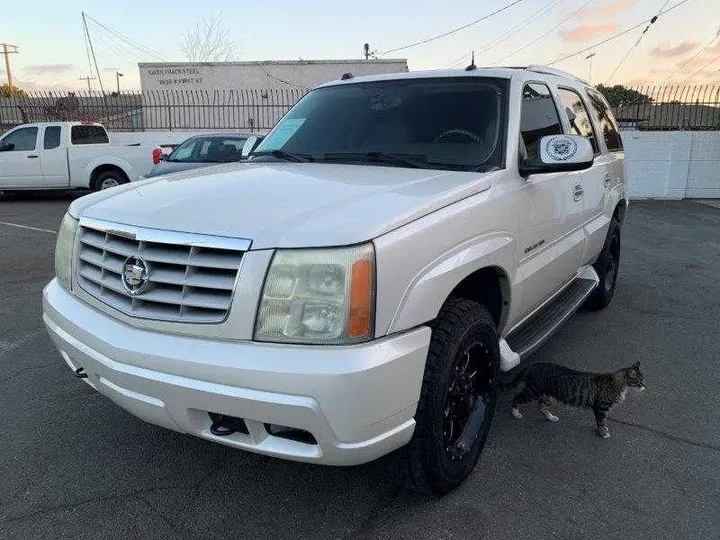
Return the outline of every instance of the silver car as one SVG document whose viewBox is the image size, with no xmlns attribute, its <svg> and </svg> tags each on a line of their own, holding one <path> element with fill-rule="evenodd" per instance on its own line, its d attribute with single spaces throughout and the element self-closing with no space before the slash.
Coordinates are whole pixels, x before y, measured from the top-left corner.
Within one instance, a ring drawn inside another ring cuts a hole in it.
<svg viewBox="0 0 720 540">
<path fill-rule="evenodd" d="M 242 149 L 249 136 L 245 134 L 231 134 L 217 133 L 215 134 L 205 134 L 189 138 L 178 146 L 167 156 L 154 166 L 144 177 L 147 178 L 196 168 L 205 167 L 219 163 L 237 162 L 242 159 Z"/>
</svg>

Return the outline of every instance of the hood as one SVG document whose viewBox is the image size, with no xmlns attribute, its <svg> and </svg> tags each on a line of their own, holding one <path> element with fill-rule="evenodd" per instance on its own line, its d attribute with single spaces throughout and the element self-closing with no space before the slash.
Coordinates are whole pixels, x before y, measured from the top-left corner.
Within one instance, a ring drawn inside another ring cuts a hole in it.
<svg viewBox="0 0 720 540">
<path fill-rule="evenodd" d="M 455 172 L 395 167 L 315 163 L 235 163 L 159 177 L 103 191 L 75 201 L 71 207 L 73 215 L 149 228 L 250 239 L 253 249 L 347 245 L 370 240 L 443 207 L 489 188 L 502 171 L 487 173 Z"/>
<path fill-rule="evenodd" d="M 147 178 L 193 169 L 217 165 L 217 163 L 207 162 L 175 162 L 161 161 L 161 162 L 153 166 L 145 176 Z"/>
</svg>

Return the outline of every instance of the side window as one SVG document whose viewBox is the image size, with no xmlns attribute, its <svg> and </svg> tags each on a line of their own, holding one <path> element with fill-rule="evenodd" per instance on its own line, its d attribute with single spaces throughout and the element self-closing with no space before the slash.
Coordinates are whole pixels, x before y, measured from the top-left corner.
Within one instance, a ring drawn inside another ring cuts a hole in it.
<svg viewBox="0 0 720 540">
<path fill-rule="evenodd" d="M 547 86 L 543 84 L 531 83 L 525 85 L 522 96 L 521 117 L 521 143 L 521 152 L 525 154 L 521 157 L 533 159 L 538 157 L 540 139 L 544 136 L 562 134 L 563 130 L 553 98 Z"/>
<path fill-rule="evenodd" d="M 38 131 L 38 127 L 28 127 L 26 128 L 22 128 L 15 131 L 6 136 L 3 140 L 5 142 L 14 144 L 14 148 L 13 151 L 31 151 L 36 149 L 36 144 Z"/>
<path fill-rule="evenodd" d="M 71 127 L 71 143 L 74 145 L 94 144 L 103 143 L 108 143 L 109 141 L 106 131 L 102 126 L 88 125 L 76 125 Z"/>
<path fill-rule="evenodd" d="M 599 127 L 602 133 L 609 151 L 619 151 L 623 149 L 623 145 L 616 121 L 609 105 L 602 94 L 588 89 L 587 93 L 592 107 L 596 112 L 599 122 Z"/>
<path fill-rule="evenodd" d="M 60 146 L 61 130 L 61 126 L 48 126 L 45 130 L 44 135 L 43 148 L 47 150 L 56 148 Z"/>
<path fill-rule="evenodd" d="M 232 139 L 214 139 L 204 140 L 199 156 L 202 161 L 215 162 L 231 162 L 240 160 L 240 154 L 244 141 L 239 141 Z"/>
<path fill-rule="evenodd" d="M 594 153 L 599 153 L 599 147 L 587 109 L 580 96 L 576 91 L 566 88 L 559 88 L 558 93 L 560 97 L 564 111 L 571 127 L 571 133 L 585 137 L 591 142 Z"/>
<path fill-rule="evenodd" d="M 168 157 L 168 161 L 190 161 L 196 153 L 201 140 L 195 139 L 188 139 L 174 149 Z"/>
</svg>

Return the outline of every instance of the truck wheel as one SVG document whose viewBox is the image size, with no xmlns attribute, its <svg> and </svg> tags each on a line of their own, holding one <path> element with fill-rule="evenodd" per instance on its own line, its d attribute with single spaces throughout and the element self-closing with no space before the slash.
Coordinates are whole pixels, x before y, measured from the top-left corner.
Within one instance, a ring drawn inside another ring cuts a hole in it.
<svg viewBox="0 0 720 540">
<path fill-rule="evenodd" d="M 416 428 L 412 439 L 399 456 L 402 473 L 407 484 L 417 491 L 442 495 L 457 487 L 470 475 L 478 460 L 490 429 L 499 392 L 493 383 L 499 374 L 500 362 L 499 341 L 495 323 L 486 308 L 480 304 L 466 299 L 450 298 L 443 307 L 434 326 L 416 416 Z"/>
<path fill-rule="evenodd" d="M 111 188 L 128 182 L 127 177 L 122 172 L 112 170 L 99 173 L 93 183 L 93 190 L 98 191 Z"/>
<path fill-rule="evenodd" d="M 610 224 L 605 243 L 599 256 L 593 266 L 597 273 L 600 279 L 599 286 L 595 289 L 586 302 L 586 307 L 592 310 L 599 310 L 607 307 L 610 303 L 613 297 L 618 275 L 620 258 L 621 239 L 619 222 L 614 218 L 612 218 Z"/>
</svg>

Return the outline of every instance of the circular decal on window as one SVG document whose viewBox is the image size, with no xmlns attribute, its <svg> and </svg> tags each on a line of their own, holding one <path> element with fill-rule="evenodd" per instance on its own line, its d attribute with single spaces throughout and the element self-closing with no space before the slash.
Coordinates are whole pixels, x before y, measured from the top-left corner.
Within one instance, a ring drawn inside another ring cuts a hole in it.
<svg viewBox="0 0 720 540">
<path fill-rule="evenodd" d="M 557 161 L 566 161 L 572 158 L 577 153 L 577 142 L 571 138 L 563 137 L 553 137 L 546 142 L 545 151 L 550 158 Z"/>
</svg>

